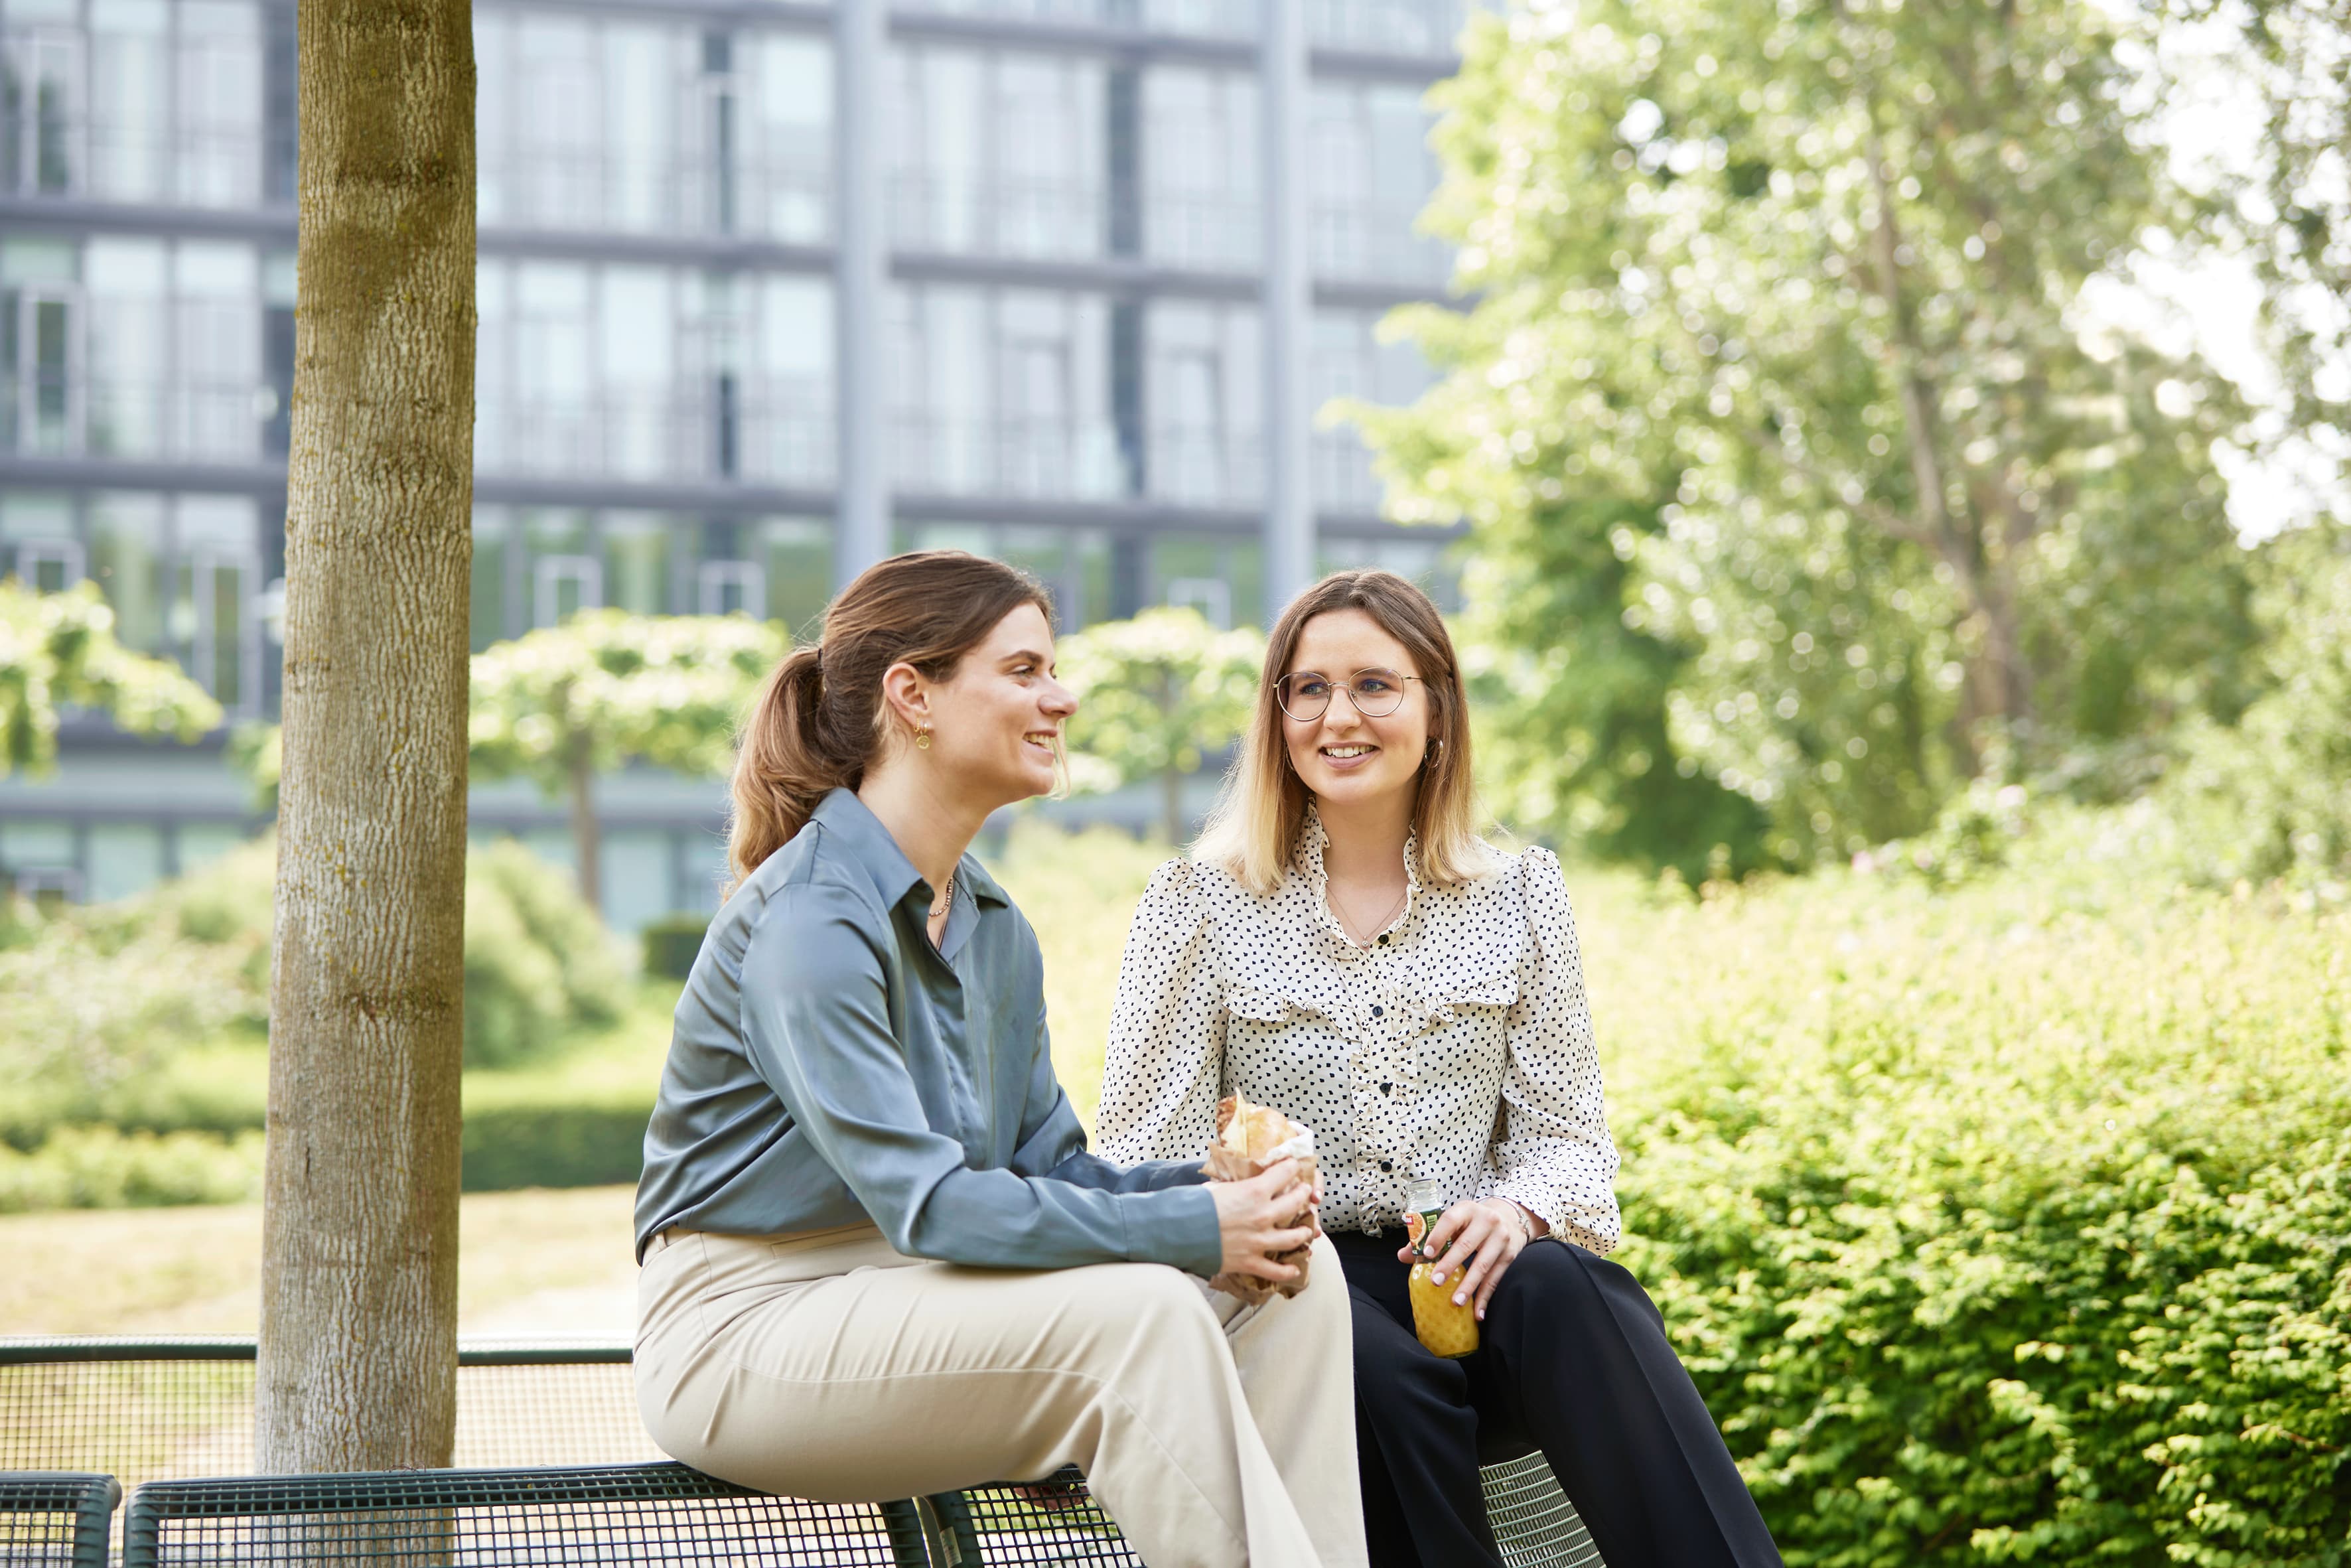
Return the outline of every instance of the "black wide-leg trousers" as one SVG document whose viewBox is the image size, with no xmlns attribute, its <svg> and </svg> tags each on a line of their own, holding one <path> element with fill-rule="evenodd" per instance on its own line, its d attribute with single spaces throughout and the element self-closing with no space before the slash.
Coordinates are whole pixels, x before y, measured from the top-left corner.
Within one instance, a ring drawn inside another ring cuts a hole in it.
<svg viewBox="0 0 2351 1568">
<path fill-rule="evenodd" d="M 1437 1357 L 1417 1343 L 1412 1325 L 1401 1229 L 1379 1234 L 1332 1233 L 1352 1294 L 1359 1455 L 1372 1568 L 1499 1568 L 1500 1561 L 1479 1489 L 1479 1449 L 1540 1448 L 1611 1568 L 1777 1568 L 1782 1560 L 1709 1414 L 1667 1338 L 1657 1309 L 1627 1270 L 1569 1242 L 1545 1239 L 1526 1248 L 1501 1278 L 1480 1327 L 1480 1349 L 1457 1361 Z"/>
</svg>

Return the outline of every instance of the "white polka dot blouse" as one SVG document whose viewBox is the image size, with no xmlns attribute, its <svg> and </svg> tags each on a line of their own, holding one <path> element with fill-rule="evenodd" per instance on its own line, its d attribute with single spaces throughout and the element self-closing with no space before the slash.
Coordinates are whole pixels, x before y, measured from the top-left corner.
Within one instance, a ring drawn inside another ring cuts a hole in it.
<svg viewBox="0 0 2351 1568">
<path fill-rule="evenodd" d="M 1492 855 L 1493 872 L 1461 886 L 1423 884 L 1408 841 L 1406 902 L 1390 925 L 1359 947 L 1327 906 L 1321 823 L 1310 808 L 1298 855 L 1275 893 L 1259 898 L 1214 866 L 1172 860 L 1155 873 L 1135 915 L 1122 965 L 1096 1129 L 1102 1154 L 1121 1163 L 1202 1156 L 1213 1134 L 1216 1101 L 1236 1091 L 1312 1128 L 1325 1184 L 1322 1220 L 1327 1228 L 1377 1230 L 1400 1223 L 1408 1176 L 1437 1177 L 1450 1200 L 1506 1197 L 1545 1218 L 1554 1235 L 1605 1254 L 1622 1236 L 1614 1186 L 1618 1156 L 1606 1127 L 1602 1081 L 1569 900 L 1557 858 L 1543 848 Z"/>
</svg>

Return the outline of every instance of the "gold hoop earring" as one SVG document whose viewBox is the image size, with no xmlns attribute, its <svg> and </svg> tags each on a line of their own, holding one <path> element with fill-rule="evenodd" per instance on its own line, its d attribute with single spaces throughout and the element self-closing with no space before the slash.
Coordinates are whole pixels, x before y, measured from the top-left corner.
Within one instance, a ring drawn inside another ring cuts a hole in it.
<svg viewBox="0 0 2351 1568">
<path fill-rule="evenodd" d="M 926 727 L 917 727 L 914 738 L 914 744 L 917 748 L 926 750 L 931 747 L 931 731 Z"/>
</svg>

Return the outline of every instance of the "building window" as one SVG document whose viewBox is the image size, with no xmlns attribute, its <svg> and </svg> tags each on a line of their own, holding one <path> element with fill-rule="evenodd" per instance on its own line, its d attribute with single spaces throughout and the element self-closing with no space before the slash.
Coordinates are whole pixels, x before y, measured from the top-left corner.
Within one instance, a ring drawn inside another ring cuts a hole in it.
<svg viewBox="0 0 2351 1568">
<path fill-rule="evenodd" d="M 260 611 L 264 589 L 257 507 L 248 497 L 181 496 L 173 507 L 172 525 L 179 563 L 178 584 L 166 625 L 183 669 L 234 716 L 253 716 L 261 711 L 264 626 Z"/>
<path fill-rule="evenodd" d="M 667 614 L 681 607 L 671 602 L 673 530 L 666 518 L 655 514 L 633 512 L 607 512 L 600 520 L 604 590 L 600 601 L 633 614 Z"/>
<path fill-rule="evenodd" d="M 820 243 L 829 225 L 831 105 L 831 50 L 820 39 L 649 20 L 483 12 L 474 24 L 481 99 L 476 119 L 480 219 L 486 225 L 661 232 L 744 233 L 798 243 Z"/>
<path fill-rule="evenodd" d="M 507 582 L 512 531 L 508 516 L 502 508 L 476 507 L 474 516 L 469 618 L 469 647 L 475 653 L 507 638 L 514 628 L 507 603 Z"/>
<path fill-rule="evenodd" d="M 1410 403 L 1430 385 L 1431 372 L 1416 346 L 1406 341 L 1380 342 L 1375 313 L 1362 311 L 1322 311 L 1315 316 L 1309 380 L 1311 400 L 1319 410 L 1341 399 L 1395 408 Z M 1319 422 L 1311 436 L 1311 495 L 1317 507 L 1322 511 L 1369 516 L 1379 512 L 1384 492 L 1373 469 L 1372 455 L 1358 429 L 1348 423 L 1324 427 Z"/>
<path fill-rule="evenodd" d="M 71 281 L 31 277 L 13 281 L 0 272 L 0 435 L 5 449 L 30 454 L 58 455 L 78 451 L 82 444 L 83 388 L 80 369 L 83 317 L 80 287 Z"/>
<path fill-rule="evenodd" d="M 82 40 L 74 31 L 47 26 L 11 26 L 0 32 L 0 189 L 29 194 L 68 194 L 81 188 L 82 141 L 86 124 L 82 94 Z"/>
<path fill-rule="evenodd" d="M 1080 58 L 994 54 L 913 47 L 893 53 L 890 215 L 893 238 L 901 247 L 1023 256 L 1082 256 L 1101 254 L 1106 238 L 1106 74 L 1100 62 Z"/>
<path fill-rule="evenodd" d="M 1123 493 L 1123 466 L 1110 406 L 1109 303 L 1099 297 L 1019 289 L 990 290 L 932 285 L 893 291 L 888 327 L 893 474 L 901 487 L 911 491 L 1059 498 L 1102 498 Z"/>
<path fill-rule="evenodd" d="M 1251 538 L 1163 534 L 1150 543 L 1148 596 L 1153 602 L 1196 609 L 1213 624 L 1221 628 L 1259 622 L 1262 612 L 1264 586 L 1261 544 Z"/>
<path fill-rule="evenodd" d="M 1264 495 L 1259 314 L 1251 308 L 1160 301 L 1151 306 L 1146 321 L 1147 367 L 1145 399 L 1150 433 L 1148 468 L 1151 494 L 1161 498 L 1210 505 L 1251 506 Z"/>
<path fill-rule="evenodd" d="M 767 615 L 781 622 L 798 641 L 813 640 L 819 630 L 820 616 L 833 591 L 832 526 L 818 518 L 771 518 L 743 526 L 747 557 L 763 566 Z"/>
<path fill-rule="evenodd" d="M 1312 42 L 1344 48 L 1428 58 L 1451 56 L 1471 7 L 1468 0 L 1307 0 L 1306 17 L 1308 34 Z"/>
<path fill-rule="evenodd" d="M 764 574 L 757 563 L 737 559 L 705 560 L 698 567 L 696 612 L 705 615 L 744 614 L 754 620 L 766 619 L 766 586 Z"/>
<path fill-rule="evenodd" d="M 536 559 L 534 585 L 534 625 L 540 628 L 556 626 L 580 611 L 602 607 L 602 575 L 601 564 L 594 557 L 580 555 L 545 555 Z"/>
<path fill-rule="evenodd" d="M 831 298 L 826 280 L 795 276 L 705 272 L 636 265 L 488 261 L 478 266 L 475 465 L 479 472 L 643 479 L 727 477 L 770 484 L 820 486 L 833 471 Z"/>
<path fill-rule="evenodd" d="M 1249 270 L 1259 264 L 1262 250 L 1259 83 L 1251 74 L 1184 68 L 1153 68 L 1143 74 L 1143 225 L 1145 254 L 1153 259 L 1185 267 Z"/>
<path fill-rule="evenodd" d="M 1441 241 L 1415 232 L 1415 224 L 1440 172 L 1426 140 L 1431 116 L 1422 106 L 1418 89 L 1384 83 L 1323 83 L 1315 84 L 1311 98 L 1308 161 L 1310 260 L 1316 277 L 1438 287 L 1449 277 L 1452 253 Z"/>
<path fill-rule="evenodd" d="M 85 551 L 76 527 L 71 498 L 62 494 L 19 492 L 0 497 L 0 576 L 15 575 L 24 585 L 40 591 L 59 591 L 76 585 L 84 576 Z"/>
</svg>

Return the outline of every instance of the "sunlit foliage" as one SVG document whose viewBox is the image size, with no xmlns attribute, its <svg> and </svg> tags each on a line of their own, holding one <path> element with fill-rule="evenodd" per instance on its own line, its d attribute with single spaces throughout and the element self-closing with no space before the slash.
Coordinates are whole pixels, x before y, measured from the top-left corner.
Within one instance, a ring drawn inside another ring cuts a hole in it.
<svg viewBox="0 0 2351 1568">
<path fill-rule="evenodd" d="M 2246 586 L 2209 449 L 2242 419 L 2231 386 L 2206 368 L 2093 326 L 2078 308 L 2084 287 L 2158 230 L 2192 227 L 2199 210 L 2171 184 L 2120 57 L 2125 20 L 2084 0 L 1760 6 L 1717 0 L 1556 2 L 1479 22 L 1437 136 L 1448 172 L 1430 222 L 1459 244 L 1471 310 L 1417 309 L 1402 323 L 1448 374 L 1414 410 L 1368 420 L 1407 517 L 1468 516 L 1485 559 L 1471 579 L 1497 695 L 1510 810 L 1595 848 L 1686 865 L 1720 841 L 1731 864 L 1798 863 L 1919 830 L 1970 779 L 2026 775 L 2091 746 L 2156 732 L 2183 714 L 2239 705 Z"/>
</svg>

